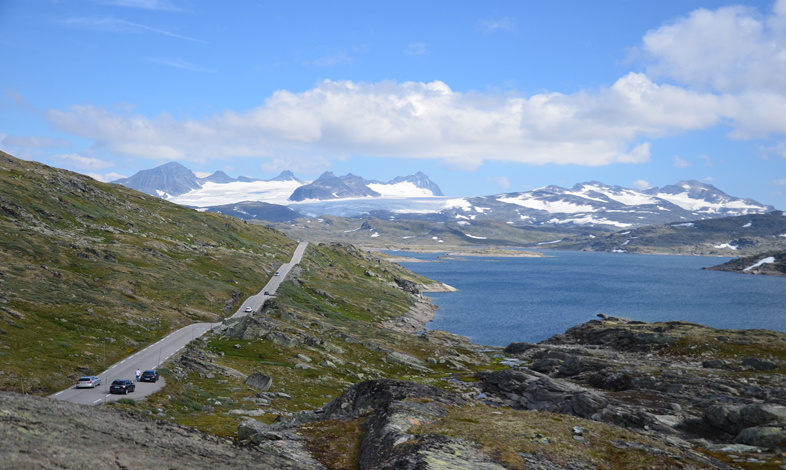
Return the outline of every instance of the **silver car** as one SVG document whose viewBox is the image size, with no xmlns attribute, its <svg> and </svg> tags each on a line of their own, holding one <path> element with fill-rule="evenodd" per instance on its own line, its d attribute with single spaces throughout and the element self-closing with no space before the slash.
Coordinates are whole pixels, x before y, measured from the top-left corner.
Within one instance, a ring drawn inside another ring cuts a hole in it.
<svg viewBox="0 0 786 470">
<path fill-rule="evenodd" d="M 76 388 L 95 388 L 101 384 L 101 379 L 96 376 L 83 376 L 77 381 Z"/>
</svg>

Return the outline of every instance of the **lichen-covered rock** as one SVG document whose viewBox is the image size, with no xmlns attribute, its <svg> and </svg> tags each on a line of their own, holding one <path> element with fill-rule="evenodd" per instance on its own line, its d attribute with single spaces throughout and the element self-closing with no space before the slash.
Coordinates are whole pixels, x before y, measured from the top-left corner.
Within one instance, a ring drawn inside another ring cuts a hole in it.
<svg viewBox="0 0 786 470">
<path fill-rule="evenodd" d="M 786 422 L 773 425 L 766 425 L 747 428 L 742 431 L 734 440 L 735 443 L 766 448 L 773 448 L 786 445 Z"/>
<path fill-rule="evenodd" d="M 248 385 L 264 392 L 268 391 L 272 385 L 273 380 L 270 376 L 260 373 L 253 373 L 246 379 L 245 383 Z"/>
</svg>

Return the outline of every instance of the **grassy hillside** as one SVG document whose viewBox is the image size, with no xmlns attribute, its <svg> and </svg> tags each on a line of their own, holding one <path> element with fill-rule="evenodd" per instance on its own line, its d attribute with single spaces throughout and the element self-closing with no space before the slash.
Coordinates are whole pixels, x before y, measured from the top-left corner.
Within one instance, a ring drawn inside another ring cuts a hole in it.
<svg viewBox="0 0 786 470">
<path fill-rule="evenodd" d="M 446 374 L 472 370 L 489 364 L 486 355 L 478 352 L 489 348 L 460 341 L 454 343 L 452 335 L 441 332 L 420 336 L 380 327 L 383 323 L 399 318 L 412 308 L 418 296 L 405 291 L 395 282 L 410 281 L 421 285 L 432 282 L 405 269 L 345 245 L 311 245 L 307 250 L 302 262 L 281 286 L 275 300 L 267 300 L 261 312 L 241 320 L 233 319 L 192 344 L 181 357 L 170 360 L 162 371 L 167 380 L 167 388 L 163 393 L 152 396 L 135 407 L 208 432 L 232 437 L 248 413 L 261 409 L 265 412 L 256 419 L 270 423 L 277 417 L 320 407 L 346 390 L 351 384 L 375 378 L 397 378 L 444 386 Z M 252 399 L 254 390 L 245 384 L 245 378 L 256 372 L 273 378 L 270 393 L 264 400 Z"/>
<path fill-rule="evenodd" d="M 296 243 L 276 231 L 225 216 L 193 211 L 117 185 L 100 183 L 86 176 L 17 159 L 0 151 L 0 372 L 0 389 L 45 394 L 69 386 L 78 375 L 94 373 L 175 328 L 196 321 L 215 321 L 234 312 L 236 300 L 257 292 L 281 263 L 289 260 Z"/>
</svg>

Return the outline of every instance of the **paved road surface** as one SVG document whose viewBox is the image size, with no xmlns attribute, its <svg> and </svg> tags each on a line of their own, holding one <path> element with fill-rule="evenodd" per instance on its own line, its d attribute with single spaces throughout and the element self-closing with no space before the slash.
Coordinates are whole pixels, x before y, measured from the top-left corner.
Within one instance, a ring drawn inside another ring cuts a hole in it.
<svg viewBox="0 0 786 470">
<path fill-rule="evenodd" d="M 162 378 L 156 383 L 144 382 L 136 382 L 136 391 L 126 395 L 109 395 L 109 386 L 113 380 L 120 379 L 135 380 L 135 370 L 155 369 L 191 341 L 218 325 L 218 323 L 196 323 L 171 333 L 157 342 L 112 366 L 98 375 L 103 383 L 97 388 L 78 389 L 71 387 L 49 397 L 81 404 L 95 405 L 112 401 L 125 397 L 132 398 L 140 398 L 159 391 L 167 382 Z M 230 318 L 238 318 L 248 314 L 247 307 L 254 311 L 260 308 L 266 299 L 273 295 L 292 268 L 301 261 L 308 242 L 301 242 L 297 247 L 290 262 L 282 264 L 278 270 L 279 276 L 273 276 L 259 293 L 248 298 Z"/>
</svg>

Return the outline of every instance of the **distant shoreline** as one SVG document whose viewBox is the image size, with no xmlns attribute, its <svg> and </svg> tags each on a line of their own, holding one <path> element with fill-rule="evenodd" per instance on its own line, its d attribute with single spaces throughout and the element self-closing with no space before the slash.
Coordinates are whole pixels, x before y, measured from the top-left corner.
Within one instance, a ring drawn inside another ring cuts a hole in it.
<svg viewBox="0 0 786 470">
<path fill-rule="evenodd" d="M 435 260 L 426 260 L 405 256 L 397 256 L 393 254 L 384 253 L 382 248 L 367 248 L 367 251 L 372 251 L 377 255 L 383 258 L 387 261 L 397 263 L 405 262 L 409 263 L 418 262 L 438 262 L 443 259 L 460 259 L 463 257 L 495 257 L 518 258 L 546 257 L 547 255 L 540 253 L 521 249 L 505 248 L 483 248 L 469 247 L 465 248 L 453 246 L 443 250 L 439 250 L 423 248 L 385 248 L 384 250 L 389 251 L 419 253 L 443 253 Z"/>
</svg>

